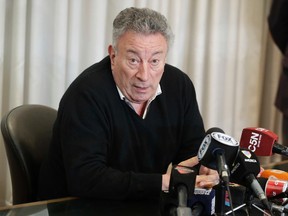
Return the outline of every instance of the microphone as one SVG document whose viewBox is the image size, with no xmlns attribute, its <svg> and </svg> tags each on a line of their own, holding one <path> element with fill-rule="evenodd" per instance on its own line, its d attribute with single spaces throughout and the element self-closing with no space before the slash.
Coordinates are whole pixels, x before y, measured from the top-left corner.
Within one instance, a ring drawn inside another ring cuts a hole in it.
<svg viewBox="0 0 288 216">
<path fill-rule="evenodd" d="M 203 140 L 199 148 L 197 156 L 200 163 L 205 166 L 211 169 L 217 170 L 222 180 L 227 184 L 229 183 L 229 168 L 227 164 L 232 164 L 238 152 L 239 148 L 239 143 L 235 139 L 230 136 L 225 134 L 223 130 L 215 127 L 208 130 L 206 133 L 207 134 Z"/>
<path fill-rule="evenodd" d="M 213 132 L 219 132 L 225 134 L 225 132 L 220 128 L 217 127 L 213 127 L 211 128 L 206 131 L 206 135 L 211 134 Z"/>
<path fill-rule="evenodd" d="M 231 168 L 231 182 L 233 182 L 242 185 L 251 189 L 256 196 L 262 203 L 265 206 L 270 210 L 270 205 L 264 191 L 255 176 L 257 176 L 260 171 L 260 165 L 258 160 L 255 154 L 251 151 L 244 149 L 240 149 L 235 161 Z"/>
<path fill-rule="evenodd" d="M 288 187 L 288 182 L 283 180 L 275 179 L 272 177 L 268 178 L 268 179 L 260 177 L 258 180 L 262 188 L 264 188 L 267 198 L 271 201 L 273 200 L 273 202 L 271 205 L 271 210 L 273 210 L 277 211 L 281 213 L 288 213 L 288 209 L 284 206 L 282 205 L 286 202 L 288 193 L 287 185 Z"/>
<path fill-rule="evenodd" d="M 215 190 L 213 189 L 195 188 L 194 192 L 194 196 L 193 196 L 189 199 L 188 200 L 188 206 L 190 206 L 192 210 L 192 214 L 193 216 L 202 215 L 213 215 L 215 212 Z"/>
<path fill-rule="evenodd" d="M 274 153 L 280 154 L 284 156 L 288 156 L 288 148 L 276 142 L 278 138 L 276 134 L 269 130 L 262 128 L 252 127 L 248 127 L 250 128 L 245 128 L 243 129 L 240 141 L 240 147 L 248 149 L 253 152 L 258 156 L 270 156 Z"/>
<path fill-rule="evenodd" d="M 287 198 L 288 192 L 288 182 L 284 180 L 277 179 L 272 177 L 268 178 L 269 179 L 260 177 L 258 180 L 261 186 L 265 191 L 265 193 L 268 199 L 274 199 L 283 198 Z M 278 201 L 283 202 L 283 200 L 276 200 Z"/>
<path fill-rule="evenodd" d="M 265 192 L 267 197 L 271 199 L 274 199 L 277 203 L 281 203 L 282 204 L 286 202 L 288 197 L 288 173 L 284 171 L 275 169 L 268 169 L 266 170 L 265 170 L 261 173 L 260 178 L 262 182 L 262 188 L 265 188 Z"/>
<path fill-rule="evenodd" d="M 172 168 L 170 179 L 169 188 L 169 192 L 170 192 L 172 196 L 177 197 L 178 201 L 178 206 L 175 210 L 176 211 L 176 215 L 191 216 L 192 216 L 192 212 L 190 207 L 187 206 L 188 202 L 188 198 L 191 198 L 194 194 L 196 176 L 196 172 L 193 170 L 187 167 L 178 165 L 174 165 Z M 174 211 L 174 208 L 173 209 L 172 211 Z"/>
<path fill-rule="evenodd" d="M 283 180 L 287 180 L 288 182 L 288 173 L 284 171 L 276 169 L 267 169 L 263 171 L 262 171 L 260 175 L 260 177 L 267 178 L 267 179 L 272 176 L 278 179 Z"/>
</svg>

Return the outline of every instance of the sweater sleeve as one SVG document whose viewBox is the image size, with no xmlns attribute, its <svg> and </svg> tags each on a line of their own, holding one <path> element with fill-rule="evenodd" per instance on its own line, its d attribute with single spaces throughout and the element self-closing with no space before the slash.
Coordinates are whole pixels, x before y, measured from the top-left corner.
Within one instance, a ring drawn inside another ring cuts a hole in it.
<svg viewBox="0 0 288 216">
<path fill-rule="evenodd" d="M 182 129 L 179 138 L 179 148 L 177 152 L 173 161 L 173 164 L 177 164 L 181 162 L 197 155 L 200 145 L 202 141 L 205 136 L 205 132 L 203 120 L 198 106 L 197 98 L 194 86 L 191 80 L 188 75 L 181 71 L 175 68 L 171 67 L 170 71 L 171 70 L 178 71 L 178 73 L 170 74 L 166 78 L 170 80 L 172 76 L 172 82 L 167 82 L 172 86 L 166 86 L 166 92 L 168 88 L 172 91 L 166 94 L 170 96 L 168 98 L 172 100 L 170 100 L 168 106 L 177 106 L 182 108 L 177 108 L 178 112 L 170 115 L 178 116 L 181 120 L 181 124 L 179 124 L 178 129 Z M 171 95 L 175 95 L 172 98 Z"/>
</svg>

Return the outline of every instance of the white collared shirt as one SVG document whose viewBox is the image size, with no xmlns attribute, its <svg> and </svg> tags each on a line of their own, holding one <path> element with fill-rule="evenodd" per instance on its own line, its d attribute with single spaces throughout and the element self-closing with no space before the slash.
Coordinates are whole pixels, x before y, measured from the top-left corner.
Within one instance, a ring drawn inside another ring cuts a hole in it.
<svg viewBox="0 0 288 216">
<path fill-rule="evenodd" d="M 159 83 L 155 94 L 152 98 L 148 100 L 143 114 L 142 119 L 145 119 L 146 115 L 147 115 L 148 109 L 151 103 L 156 97 L 162 93 L 161 87 Z M 119 95 L 122 101 L 123 99 L 128 105 L 130 107 L 134 110 L 134 109 L 131 103 L 123 94 L 117 85 L 116 85 Z"/>
</svg>

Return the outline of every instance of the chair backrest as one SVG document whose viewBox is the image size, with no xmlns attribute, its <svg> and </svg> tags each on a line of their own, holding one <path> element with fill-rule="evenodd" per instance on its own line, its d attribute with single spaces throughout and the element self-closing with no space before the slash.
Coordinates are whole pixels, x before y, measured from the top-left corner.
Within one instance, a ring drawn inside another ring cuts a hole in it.
<svg viewBox="0 0 288 216">
<path fill-rule="evenodd" d="M 22 105 L 15 108 L 8 112 L 1 120 L 1 130 L 3 137 L 11 176 L 13 197 L 13 204 L 17 204 L 36 201 L 39 170 L 43 159 L 47 154 L 52 134 L 53 125 L 56 118 L 57 112 L 55 109 L 46 106 L 34 104 L 36 105 Z"/>
</svg>

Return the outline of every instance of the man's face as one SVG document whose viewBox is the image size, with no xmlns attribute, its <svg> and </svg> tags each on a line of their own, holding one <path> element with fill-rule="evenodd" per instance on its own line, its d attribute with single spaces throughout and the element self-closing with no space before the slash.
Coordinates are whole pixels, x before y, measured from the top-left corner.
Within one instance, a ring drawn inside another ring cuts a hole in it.
<svg viewBox="0 0 288 216">
<path fill-rule="evenodd" d="M 109 53 L 111 61 L 112 71 L 114 79 L 117 85 L 126 98 L 131 102 L 140 104 L 145 102 L 154 96 L 163 73 L 166 59 L 167 49 L 168 49 L 165 37 L 159 33 L 146 35 L 128 31 L 119 38 L 116 50 L 114 50 L 112 46 L 109 46 Z"/>
</svg>

